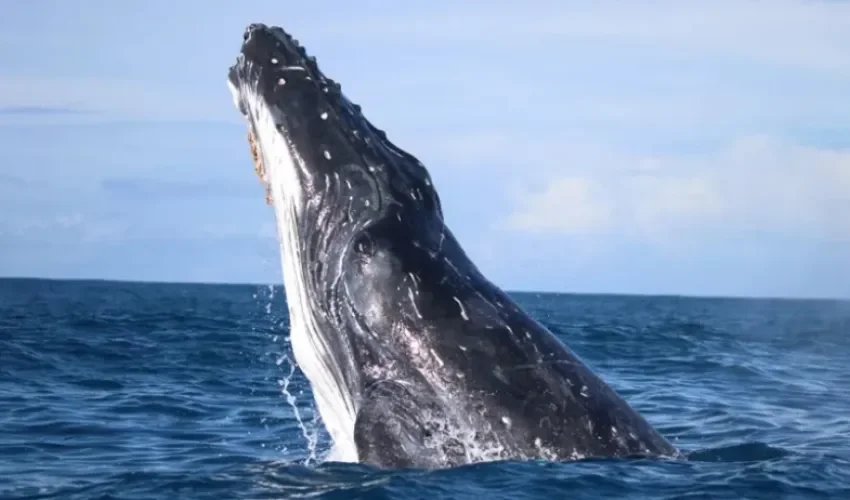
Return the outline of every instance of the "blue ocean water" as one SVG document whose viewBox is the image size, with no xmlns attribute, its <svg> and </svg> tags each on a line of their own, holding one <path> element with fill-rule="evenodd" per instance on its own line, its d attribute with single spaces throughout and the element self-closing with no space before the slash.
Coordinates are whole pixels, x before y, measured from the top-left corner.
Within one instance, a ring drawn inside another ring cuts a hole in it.
<svg viewBox="0 0 850 500">
<path fill-rule="evenodd" d="M 522 305 L 557 334 L 680 449 L 688 453 L 687 460 L 591 460 L 569 463 L 508 462 L 480 464 L 442 471 L 377 471 L 361 465 L 322 463 L 328 441 L 316 421 L 307 384 L 289 361 L 284 297 L 281 288 L 240 285 L 201 285 L 0 279 L 0 499 L 124 499 L 389 498 L 421 499 L 666 498 L 850 498 L 850 302 L 759 300 L 529 294 L 515 294 Z"/>
</svg>

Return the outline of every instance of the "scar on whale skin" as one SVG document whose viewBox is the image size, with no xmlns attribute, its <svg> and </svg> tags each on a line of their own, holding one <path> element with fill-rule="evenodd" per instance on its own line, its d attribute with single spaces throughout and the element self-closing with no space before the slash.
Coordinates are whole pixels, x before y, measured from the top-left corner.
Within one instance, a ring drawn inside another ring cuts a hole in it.
<svg viewBox="0 0 850 500">
<path fill-rule="evenodd" d="M 266 193 L 265 200 L 268 205 L 273 205 L 271 191 L 270 187 L 266 181 L 266 174 L 262 160 L 256 140 L 252 131 L 248 131 L 248 141 L 255 172 L 264 185 Z"/>
</svg>

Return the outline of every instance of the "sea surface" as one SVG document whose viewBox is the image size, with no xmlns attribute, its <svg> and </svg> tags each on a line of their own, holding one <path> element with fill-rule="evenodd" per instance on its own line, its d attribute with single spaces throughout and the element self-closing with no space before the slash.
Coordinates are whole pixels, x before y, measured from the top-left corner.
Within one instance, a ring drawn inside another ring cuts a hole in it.
<svg viewBox="0 0 850 500">
<path fill-rule="evenodd" d="M 409 499 L 808 498 L 850 499 L 850 302 L 832 301 L 757 300 L 657 297 L 514 294 L 526 309 L 545 324 L 685 453 L 688 459 L 589 460 L 569 463 L 517 462 L 488 463 L 436 471 L 378 471 L 365 466 L 323 462 L 329 442 L 316 419 L 308 385 L 290 361 L 283 289 L 264 286 L 155 284 L 84 281 L 0 280 L 0 499 L 149 499 L 396 498 Z"/>
</svg>

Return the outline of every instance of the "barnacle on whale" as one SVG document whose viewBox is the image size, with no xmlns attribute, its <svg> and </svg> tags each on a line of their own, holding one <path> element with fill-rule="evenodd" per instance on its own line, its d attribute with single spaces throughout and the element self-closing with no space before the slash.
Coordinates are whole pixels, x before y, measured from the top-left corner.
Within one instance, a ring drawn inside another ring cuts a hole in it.
<svg viewBox="0 0 850 500">
<path fill-rule="evenodd" d="M 248 139 L 252 160 L 254 164 L 254 169 L 256 174 L 264 185 L 266 193 L 265 200 L 267 204 L 272 205 L 272 199 L 270 187 L 266 180 L 266 173 L 259 150 L 259 147 L 255 138 L 252 130 L 249 130 L 248 135 Z"/>
</svg>

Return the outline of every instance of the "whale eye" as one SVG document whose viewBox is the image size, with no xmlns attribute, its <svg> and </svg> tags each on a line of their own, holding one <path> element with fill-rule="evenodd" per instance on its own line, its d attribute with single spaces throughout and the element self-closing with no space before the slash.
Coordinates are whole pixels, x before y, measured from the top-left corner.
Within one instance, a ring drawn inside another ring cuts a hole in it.
<svg viewBox="0 0 850 500">
<path fill-rule="evenodd" d="M 361 256 L 369 256 L 373 255 L 374 251 L 374 246 L 372 238 L 366 233 L 362 233 L 354 239 L 352 244 L 352 248 L 354 252 Z"/>
</svg>

